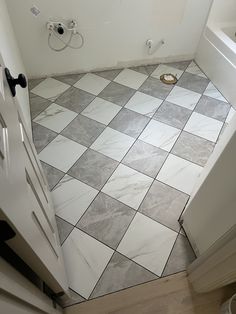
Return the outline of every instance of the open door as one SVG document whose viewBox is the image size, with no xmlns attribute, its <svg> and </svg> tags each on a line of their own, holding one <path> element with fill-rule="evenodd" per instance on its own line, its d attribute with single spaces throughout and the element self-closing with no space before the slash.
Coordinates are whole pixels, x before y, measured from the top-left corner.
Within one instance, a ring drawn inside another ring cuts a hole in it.
<svg viewBox="0 0 236 314">
<path fill-rule="evenodd" d="M 68 290 L 68 286 L 60 244 L 57 231 L 55 217 L 46 181 L 35 149 L 31 139 L 27 134 L 26 127 L 22 113 L 16 99 L 13 97 L 6 79 L 4 61 L 0 55 L 0 220 L 6 221 L 17 234 L 13 237 L 8 239 L 6 234 L 6 242 L 38 275 L 55 293 Z"/>
</svg>

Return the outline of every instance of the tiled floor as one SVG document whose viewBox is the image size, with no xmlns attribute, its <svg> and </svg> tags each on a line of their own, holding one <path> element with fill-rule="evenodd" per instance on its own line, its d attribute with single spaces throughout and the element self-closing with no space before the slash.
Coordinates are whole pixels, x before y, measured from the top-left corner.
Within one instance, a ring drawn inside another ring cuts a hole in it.
<svg viewBox="0 0 236 314">
<path fill-rule="evenodd" d="M 86 300 L 181 271 L 194 259 L 194 255 L 178 221 L 196 181 L 213 150 L 224 125 L 228 123 L 235 111 L 201 71 L 193 61 L 170 64 L 65 76 L 30 81 L 30 94 L 34 141 L 51 189 L 70 285 L 77 303 Z M 176 86 L 165 85 L 158 79 L 164 72 L 171 72 L 180 78 Z"/>
</svg>

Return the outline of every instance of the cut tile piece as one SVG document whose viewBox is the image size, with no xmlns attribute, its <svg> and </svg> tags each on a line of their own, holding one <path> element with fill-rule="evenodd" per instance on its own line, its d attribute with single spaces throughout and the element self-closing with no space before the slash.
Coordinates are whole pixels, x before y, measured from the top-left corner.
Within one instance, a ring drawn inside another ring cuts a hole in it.
<svg viewBox="0 0 236 314">
<path fill-rule="evenodd" d="M 230 109 L 230 104 L 204 95 L 200 98 L 200 99 L 195 109 L 195 111 L 206 116 L 216 119 L 220 121 L 224 122 L 227 116 Z"/>
<path fill-rule="evenodd" d="M 40 152 L 39 156 L 40 160 L 41 160 L 58 169 L 64 172 L 67 172 L 76 161 L 84 152 L 87 148 L 83 146 L 60 135 L 59 135 L 51 142 Z"/>
<path fill-rule="evenodd" d="M 65 261 L 69 282 L 69 286 L 76 292 L 80 294 L 84 298 L 88 299 L 96 284 L 113 254 L 114 251 L 88 235 L 76 228 L 75 227 L 62 246 L 64 255 Z"/>
<path fill-rule="evenodd" d="M 92 144 L 103 131 L 105 129 L 105 125 L 81 115 L 79 115 L 62 131 L 62 135 L 63 135 L 79 143 L 88 147 Z"/>
<path fill-rule="evenodd" d="M 167 65 L 178 69 L 184 71 L 185 71 L 188 66 L 189 65 L 191 61 L 178 61 L 180 62 L 175 62 L 167 63 Z"/>
<path fill-rule="evenodd" d="M 164 74 L 172 74 L 174 75 L 179 79 L 183 73 L 183 71 L 178 69 L 165 64 L 160 64 L 156 69 L 151 75 L 153 77 L 160 79 L 160 75 L 161 76 Z"/>
<path fill-rule="evenodd" d="M 93 74 L 95 74 L 111 81 L 115 79 L 115 78 L 121 71 L 121 69 L 117 69 L 113 70 L 109 70 L 96 72 Z"/>
<path fill-rule="evenodd" d="M 103 193 L 100 193 L 95 199 L 83 216 L 77 224 L 77 227 L 95 238 L 100 241 L 114 249 L 116 249 L 134 216 L 135 215 L 135 211 L 129 207 L 123 204 Z"/>
<path fill-rule="evenodd" d="M 142 133 L 139 138 L 140 139 L 145 142 L 160 148 L 166 151 L 170 151 L 171 150 L 179 135 L 181 131 L 180 130 L 160 122 L 159 121 L 151 120 L 150 122 Z"/>
<path fill-rule="evenodd" d="M 206 76 L 197 65 L 193 60 L 188 67 L 187 66 L 186 72 L 197 75 L 204 78 L 208 78 Z"/>
<path fill-rule="evenodd" d="M 41 161 L 41 164 L 45 175 L 49 186 L 49 189 L 52 190 L 55 186 L 62 178 L 62 177 L 66 174 L 61 171 Z"/>
<path fill-rule="evenodd" d="M 124 289 L 143 283 L 157 279 L 158 277 L 142 267 L 117 252 L 115 252 L 105 270 L 102 276 L 98 282 L 90 298 L 90 299 L 94 298 Z"/>
<path fill-rule="evenodd" d="M 101 189 L 104 185 L 115 169 L 118 165 L 118 162 L 112 159 L 92 150 L 88 149 L 78 160 L 69 171 L 68 173 L 72 176 L 93 187 L 97 189 Z"/>
<path fill-rule="evenodd" d="M 188 121 L 184 129 L 184 130 L 188 132 L 206 139 L 215 143 L 220 133 L 223 123 L 219 121 L 212 118 L 207 117 L 201 114 L 194 112 Z"/>
<path fill-rule="evenodd" d="M 180 157 L 188 160 L 197 164 L 201 166 L 205 165 L 213 150 L 215 145 L 211 142 L 202 138 L 199 137 L 183 131 L 174 146 L 171 152 L 176 155 Z"/>
<path fill-rule="evenodd" d="M 194 91 L 194 92 L 202 94 L 205 90 L 207 86 L 209 83 L 209 79 L 192 74 L 191 73 L 185 72 L 181 77 L 177 83 L 177 86 L 183 87 L 183 88 Z"/>
<path fill-rule="evenodd" d="M 125 157 L 122 162 L 124 164 L 153 178 L 155 178 L 157 174 L 162 166 L 164 162 L 167 157 L 168 153 L 159 148 L 156 147 L 148 144 L 139 140 L 137 140 Z"/>
<path fill-rule="evenodd" d="M 109 125 L 111 128 L 126 134 L 132 137 L 137 138 L 150 120 L 149 118 L 135 112 L 131 110 L 124 108 L 116 115 L 116 116 L 111 122 Z"/>
<path fill-rule="evenodd" d="M 73 85 L 76 87 L 90 93 L 94 95 L 98 95 L 110 82 L 110 81 L 99 76 L 91 73 L 87 73 L 76 83 Z"/>
<path fill-rule="evenodd" d="M 74 84 L 85 75 L 83 74 L 67 74 L 65 75 L 55 76 L 54 79 L 58 80 L 66 84 L 72 85 Z"/>
<path fill-rule="evenodd" d="M 130 69 L 134 71 L 136 71 L 140 73 L 144 74 L 148 76 L 152 74 L 151 73 L 155 70 L 158 65 L 157 64 L 155 65 L 151 65 L 141 66 L 131 67 Z"/>
<path fill-rule="evenodd" d="M 192 112 L 192 111 L 186 108 L 164 101 L 153 117 L 154 119 L 180 129 L 184 129 L 183 128 L 188 120 Z"/>
<path fill-rule="evenodd" d="M 121 253 L 157 275 L 160 276 L 162 273 L 168 258 L 177 236 L 177 233 L 153 220 L 139 213 L 137 213 L 120 244 L 118 247 L 117 251 Z"/>
<path fill-rule="evenodd" d="M 68 175 L 64 175 L 66 176 L 60 181 L 52 192 L 52 197 L 56 215 L 65 220 L 73 225 L 75 225 L 89 206 L 98 193 L 98 191 L 87 185 L 73 178 Z"/>
<path fill-rule="evenodd" d="M 175 86 L 169 95 L 166 99 L 166 101 L 170 102 L 175 104 L 186 108 L 192 110 L 194 109 L 201 96 L 201 94 L 195 92 L 178 86 Z"/>
<path fill-rule="evenodd" d="M 107 127 L 103 132 L 92 145 L 91 148 L 115 160 L 120 161 L 121 161 L 124 156 L 132 145 L 134 143 L 135 139 L 127 135 Z"/>
<path fill-rule="evenodd" d="M 137 210 L 144 197 L 153 181 L 151 178 L 136 171 L 124 165 L 120 164 L 101 191 L 105 193 L 112 197 Z"/>
<path fill-rule="evenodd" d="M 38 153 L 48 144 L 57 136 L 57 133 L 54 132 L 38 124 L 33 122 L 32 125 L 32 132 L 34 144 L 37 152 Z"/>
<path fill-rule="evenodd" d="M 202 171 L 202 167 L 183 159 L 171 154 L 170 154 L 164 164 L 157 177 L 157 181 L 158 180 L 179 190 L 189 195 L 190 195 L 194 187 L 196 181 Z"/>
<path fill-rule="evenodd" d="M 114 81 L 118 83 L 126 86 L 137 90 L 144 82 L 147 78 L 148 76 L 139 72 L 128 69 L 123 69 L 119 74 L 114 80 Z"/>
<path fill-rule="evenodd" d="M 47 78 L 44 80 L 30 91 L 33 91 L 31 92 L 39 96 L 50 100 L 53 101 L 61 94 L 67 90 L 70 86 L 71 85 L 66 84 L 52 78 Z"/>
<path fill-rule="evenodd" d="M 155 78 L 151 77 L 149 77 L 140 88 L 139 91 L 157 98 L 163 99 L 164 100 L 168 95 L 172 89 L 173 87 L 172 85 L 168 85 L 163 83 L 159 80 Z"/>
<path fill-rule="evenodd" d="M 148 117 L 152 117 L 163 101 L 157 98 L 140 92 L 136 92 L 134 96 L 129 100 L 125 107 L 136 112 L 144 115 Z"/>
<path fill-rule="evenodd" d="M 236 112 L 236 110 L 232 107 L 231 106 L 229 113 L 228 114 L 225 122 L 228 123 L 230 123 L 231 119 L 232 119 Z"/>
<path fill-rule="evenodd" d="M 81 114 L 106 125 L 108 125 L 110 122 L 117 114 L 121 109 L 121 107 L 117 105 L 98 97 L 96 97 L 84 110 Z"/>
<path fill-rule="evenodd" d="M 34 118 L 48 107 L 49 107 L 51 103 L 52 102 L 48 100 L 36 95 L 32 93 L 29 93 L 29 99 L 30 107 L 31 119 L 35 119 Z"/>
<path fill-rule="evenodd" d="M 178 233 L 180 229 L 180 225 L 178 220 L 188 200 L 189 196 L 177 190 L 158 181 L 154 181 L 150 189 L 144 199 L 139 209 L 139 213 L 140 212 L 162 224 L 176 231 Z"/>
<path fill-rule="evenodd" d="M 71 111 L 54 103 L 53 103 L 45 110 L 37 116 L 34 120 L 34 122 L 36 122 L 41 125 L 56 132 L 60 133 L 77 115 L 77 113 Z"/>
<path fill-rule="evenodd" d="M 29 79 L 28 81 L 28 85 L 29 91 L 31 90 L 43 81 L 45 78 L 42 78 L 38 79 Z"/>
<path fill-rule="evenodd" d="M 79 113 L 84 110 L 87 106 L 95 97 L 95 96 L 91 94 L 79 89 L 74 87 L 70 87 L 70 89 L 69 89 L 60 96 L 57 99 L 57 104 L 68 109 L 73 111 L 77 113 Z"/>
<path fill-rule="evenodd" d="M 85 300 L 84 298 L 75 292 L 71 289 L 69 287 L 69 292 L 70 298 L 68 298 L 66 294 L 63 295 L 57 299 L 60 306 L 64 308 L 67 307 L 84 302 Z"/>
<path fill-rule="evenodd" d="M 135 90 L 120 84 L 113 82 L 111 82 L 99 95 L 99 97 L 116 104 L 120 106 L 124 106 L 130 98 L 134 95 L 135 91 Z"/>
<path fill-rule="evenodd" d="M 218 90 L 213 84 L 214 83 L 210 82 L 207 87 L 204 93 L 204 95 L 220 100 L 226 102 L 228 102 Z"/>
<path fill-rule="evenodd" d="M 56 217 L 56 221 L 59 235 L 60 241 L 61 246 L 62 244 L 71 232 L 73 230 L 74 226 L 57 216 Z"/>
<path fill-rule="evenodd" d="M 179 234 L 175 244 L 165 268 L 162 276 L 166 276 L 182 271 L 186 270 L 189 265 L 194 261 L 196 257 L 186 237 L 180 234 Z"/>
</svg>

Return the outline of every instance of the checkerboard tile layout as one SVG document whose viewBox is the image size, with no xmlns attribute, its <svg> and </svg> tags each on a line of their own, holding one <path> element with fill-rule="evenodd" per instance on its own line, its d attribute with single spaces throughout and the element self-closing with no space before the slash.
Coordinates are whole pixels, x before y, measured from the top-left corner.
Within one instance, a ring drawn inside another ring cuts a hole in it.
<svg viewBox="0 0 236 314">
<path fill-rule="evenodd" d="M 30 98 L 34 140 L 51 189 L 57 217 L 57 221 L 68 274 L 70 287 L 81 301 L 97 297 L 183 270 L 194 260 L 194 254 L 178 222 L 179 216 L 185 207 L 196 181 L 213 150 L 223 128 L 227 126 L 235 111 L 193 61 L 160 65 L 142 66 L 133 68 L 64 76 L 30 81 Z M 174 73 L 179 79 L 177 86 L 164 85 L 158 77 L 165 72 Z"/>
</svg>

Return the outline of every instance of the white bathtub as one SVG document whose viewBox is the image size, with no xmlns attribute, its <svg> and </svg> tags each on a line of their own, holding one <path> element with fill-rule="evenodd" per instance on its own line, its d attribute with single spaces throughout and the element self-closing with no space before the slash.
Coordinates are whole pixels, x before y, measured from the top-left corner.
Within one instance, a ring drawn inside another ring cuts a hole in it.
<svg viewBox="0 0 236 314">
<path fill-rule="evenodd" d="M 230 103 L 236 107 L 236 35 L 235 37 L 236 29 L 236 22 L 229 23 L 223 23 L 213 24 L 207 25 L 205 29 L 201 38 L 196 56 L 196 61 L 201 68 L 212 81 Z"/>
</svg>

